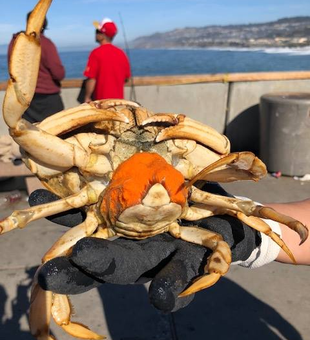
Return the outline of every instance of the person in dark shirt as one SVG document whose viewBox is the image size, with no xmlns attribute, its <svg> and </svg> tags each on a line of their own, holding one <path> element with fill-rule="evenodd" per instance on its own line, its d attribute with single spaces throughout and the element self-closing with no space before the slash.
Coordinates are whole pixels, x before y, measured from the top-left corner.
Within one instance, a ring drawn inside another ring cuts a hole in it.
<svg viewBox="0 0 310 340">
<path fill-rule="evenodd" d="M 60 82 L 65 76 L 65 70 L 57 51 L 56 47 L 53 42 L 44 35 L 44 32 L 47 27 L 47 19 L 45 18 L 40 37 L 41 49 L 41 58 L 37 83 L 34 96 L 29 107 L 22 117 L 32 123 L 40 122 L 49 116 L 64 109 L 64 106 L 60 94 L 60 90 L 61 86 Z M 8 47 L 8 62 L 9 62 L 14 42 L 18 34 L 19 33 L 15 33 Z M 27 21 L 31 13 L 30 11 L 27 16 Z"/>
</svg>

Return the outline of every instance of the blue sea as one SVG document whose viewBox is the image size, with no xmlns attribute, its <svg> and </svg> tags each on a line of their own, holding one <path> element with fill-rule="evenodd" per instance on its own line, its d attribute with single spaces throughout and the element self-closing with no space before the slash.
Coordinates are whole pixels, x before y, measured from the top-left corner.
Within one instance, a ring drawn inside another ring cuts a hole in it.
<svg viewBox="0 0 310 340">
<path fill-rule="evenodd" d="M 302 49 L 290 49 L 286 48 L 278 49 L 259 49 L 255 50 L 251 49 L 178 49 L 144 50 L 132 49 L 128 51 L 131 62 L 133 76 L 181 75 L 190 74 L 238 73 L 243 72 L 293 71 L 298 71 L 305 70 L 310 71 L 310 47 Z M 60 56 L 66 69 L 66 78 L 83 78 L 83 71 L 85 67 L 89 53 L 89 51 L 72 51 L 68 52 L 60 52 Z M 0 81 L 4 81 L 8 78 L 7 63 L 7 59 L 6 55 L 0 55 Z"/>
</svg>

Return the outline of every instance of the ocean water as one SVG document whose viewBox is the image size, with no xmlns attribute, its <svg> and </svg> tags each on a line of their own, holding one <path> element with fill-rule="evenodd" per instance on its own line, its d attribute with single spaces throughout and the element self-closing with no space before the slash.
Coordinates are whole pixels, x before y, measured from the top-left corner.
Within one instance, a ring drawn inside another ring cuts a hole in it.
<svg viewBox="0 0 310 340">
<path fill-rule="evenodd" d="M 128 52 L 130 58 L 133 76 L 140 76 L 174 75 L 197 74 L 231 73 L 248 72 L 287 71 L 310 71 L 310 47 L 301 49 L 259 49 L 255 50 L 251 49 L 195 49 L 139 50 L 133 49 Z M 66 78 L 83 78 L 83 71 L 85 67 L 89 53 L 89 51 L 72 51 L 68 52 L 60 52 L 60 56 L 66 69 Z M 7 61 L 6 55 L 0 55 L 0 81 L 4 81 L 8 78 Z"/>
</svg>

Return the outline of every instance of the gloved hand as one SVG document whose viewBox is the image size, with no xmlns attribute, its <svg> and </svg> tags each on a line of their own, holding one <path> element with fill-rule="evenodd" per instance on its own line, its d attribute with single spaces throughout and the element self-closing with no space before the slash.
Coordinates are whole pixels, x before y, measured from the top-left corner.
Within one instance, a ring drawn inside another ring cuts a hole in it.
<svg viewBox="0 0 310 340">
<path fill-rule="evenodd" d="M 132 240 L 121 238 L 112 241 L 88 237 L 81 240 L 73 247 L 72 254 L 67 257 L 58 257 L 48 262 L 41 268 L 38 279 L 43 289 L 62 294 L 80 294 L 105 282 L 120 284 L 140 283 L 151 279 L 149 294 L 150 303 L 158 309 L 164 312 L 175 311 L 188 305 L 193 299 L 194 295 L 178 298 L 179 294 L 189 285 L 192 279 L 203 274 L 203 268 L 210 253 L 207 248 L 176 239 L 166 233 L 142 240 Z M 232 261 L 244 261 L 248 259 L 254 249 L 259 246 L 261 239 L 260 234 L 231 216 L 217 216 L 199 220 L 196 224 L 203 228 L 220 233 L 232 249 Z M 82 222 L 84 218 L 83 212 L 77 209 L 53 216 L 49 218 L 53 222 L 71 227 Z M 29 196 L 29 202 L 31 206 L 49 202 L 59 198 L 45 190 L 37 190 Z M 216 183 L 208 183 L 202 189 L 207 191 L 227 196 L 231 196 Z"/>
</svg>

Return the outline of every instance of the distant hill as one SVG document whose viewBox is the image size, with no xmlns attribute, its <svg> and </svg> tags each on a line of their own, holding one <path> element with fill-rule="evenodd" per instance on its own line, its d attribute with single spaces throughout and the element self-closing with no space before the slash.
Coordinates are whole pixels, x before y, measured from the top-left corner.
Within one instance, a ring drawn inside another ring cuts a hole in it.
<svg viewBox="0 0 310 340">
<path fill-rule="evenodd" d="M 233 25 L 229 25 L 223 26 L 217 25 L 201 27 L 189 27 L 177 29 L 163 33 L 157 33 L 147 36 L 137 38 L 131 42 L 131 48 L 173 48 L 180 47 L 184 48 L 203 47 L 251 47 L 255 48 L 268 47 L 302 47 L 310 45 L 310 15 L 303 17 L 299 17 L 283 18 L 273 22 L 255 24 Z"/>
</svg>

